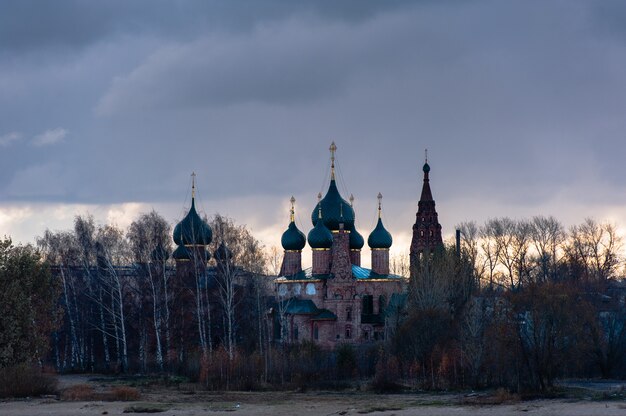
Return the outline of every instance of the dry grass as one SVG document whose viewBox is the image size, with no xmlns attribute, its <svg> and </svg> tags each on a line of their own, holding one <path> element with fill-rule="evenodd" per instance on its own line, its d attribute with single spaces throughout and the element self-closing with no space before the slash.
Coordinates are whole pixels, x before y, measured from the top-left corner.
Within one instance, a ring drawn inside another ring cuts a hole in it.
<svg viewBox="0 0 626 416">
<path fill-rule="evenodd" d="M 90 385 L 86 384 L 78 384 L 65 389 L 61 394 L 61 399 L 65 401 L 86 401 L 95 400 L 95 392 L 94 388 Z"/>
<path fill-rule="evenodd" d="M 125 386 L 118 386 L 112 387 L 109 391 L 101 392 L 96 392 L 92 386 L 87 384 L 78 384 L 64 390 L 61 395 L 62 400 L 69 401 L 134 401 L 140 399 L 140 394 L 139 390 L 133 387 Z"/>
<path fill-rule="evenodd" d="M 113 401 L 134 401 L 140 399 L 140 394 L 139 390 L 133 387 L 125 386 L 118 386 L 112 388 L 110 393 Z"/>
</svg>

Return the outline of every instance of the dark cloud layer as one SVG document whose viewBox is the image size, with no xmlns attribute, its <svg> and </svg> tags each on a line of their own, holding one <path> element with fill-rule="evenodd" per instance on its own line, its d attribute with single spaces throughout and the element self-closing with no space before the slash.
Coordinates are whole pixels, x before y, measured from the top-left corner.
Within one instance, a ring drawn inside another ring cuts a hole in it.
<svg viewBox="0 0 626 416">
<path fill-rule="evenodd" d="M 347 189 L 364 202 L 379 191 L 398 203 L 413 204 L 418 195 L 424 147 L 429 147 L 439 200 L 464 200 L 530 210 L 556 198 L 626 203 L 622 160 L 626 144 L 626 35 L 626 7 L 615 1 L 539 1 L 517 2 L 485 1 L 207 1 L 140 1 L 33 1 L 3 2 L 0 6 L 0 201 L 40 202 L 117 203 L 132 201 L 179 201 L 186 191 L 190 172 L 195 169 L 207 205 L 230 198 L 276 197 L 277 203 L 293 193 L 311 196 L 311 205 L 323 183 L 330 140 L 338 142 L 340 166 Z M 457 218 L 481 216 L 469 206 L 456 211 Z"/>
</svg>

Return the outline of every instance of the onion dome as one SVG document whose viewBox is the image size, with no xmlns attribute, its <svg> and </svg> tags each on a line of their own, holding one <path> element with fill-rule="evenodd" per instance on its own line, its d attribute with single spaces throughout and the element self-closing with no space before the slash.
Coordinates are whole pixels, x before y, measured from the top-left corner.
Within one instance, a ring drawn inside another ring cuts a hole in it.
<svg viewBox="0 0 626 416">
<path fill-rule="evenodd" d="M 333 237 L 331 232 L 324 223 L 322 219 L 321 208 L 318 204 L 318 219 L 315 224 L 315 227 L 309 232 L 308 237 L 308 241 L 311 248 L 316 249 L 327 249 L 331 248 L 333 241 Z"/>
<path fill-rule="evenodd" d="M 383 225 L 381 217 L 381 206 L 382 196 L 379 192 L 378 197 L 378 220 L 377 224 L 375 228 L 371 233 L 368 238 L 368 244 L 370 248 L 375 249 L 389 249 L 392 244 L 392 238 L 391 234 L 387 231 Z"/>
<path fill-rule="evenodd" d="M 328 229 L 335 231 L 339 229 L 339 224 L 343 222 L 345 230 L 348 230 L 354 226 L 354 211 L 348 202 L 342 198 L 337 187 L 337 183 L 335 180 L 335 152 L 337 148 L 334 141 L 330 146 L 330 185 L 323 199 L 319 202 L 322 208 L 324 223 Z M 311 222 L 315 225 L 318 215 L 316 208 L 311 214 Z"/>
<path fill-rule="evenodd" d="M 214 257 L 218 262 L 231 260 L 233 256 L 232 251 L 222 242 L 219 246 L 215 251 L 214 253 Z"/>
<path fill-rule="evenodd" d="M 354 226 L 350 229 L 350 236 L 349 241 L 350 249 L 355 250 L 361 250 L 364 245 L 364 239 L 362 235 L 358 232 Z"/>
<path fill-rule="evenodd" d="M 195 174 L 192 175 L 194 179 L 192 183 L 192 204 L 190 209 L 185 218 L 175 226 L 173 234 L 174 242 L 179 245 L 184 245 L 188 246 L 193 245 L 207 245 L 211 243 L 212 239 L 212 231 L 208 224 L 199 216 L 195 208 Z"/>
<path fill-rule="evenodd" d="M 430 171 L 430 167 L 428 163 L 426 162 L 423 166 L 423 172 L 425 173 L 429 173 Z"/>
<path fill-rule="evenodd" d="M 293 251 L 301 251 L 304 247 L 306 243 L 306 238 L 304 234 L 298 229 L 295 223 L 295 213 L 294 209 L 295 199 L 292 195 L 291 199 L 290 222 L 287 230 L 283 234 L 281 238 L 281 244 L 284 250 Z"/>
<path fill-rule="evenodd" d="M 173 258 L 178 261 L 190 260 L 191 258 L 191 253 L 189 249 L 183 245 L 179 245 L 174 251 L 172 255 Z"/>
<path fill-rule="evenodd" d="M 169 254 L 167 250 L 159 243 L 151 253 L 151 258 L 152 262 L 164 262 L 169 258 Z"/>
<path fill-rule="evenodd" d="M 368 238 L 368 244 L 370 248 L 375 249 L 387 249 L 391 247 L 392 243 L 392 238 L 391 234 L 387 231 L 383 225 L 381 218 L 379 218 L 376 226 Z"/>
</svg>

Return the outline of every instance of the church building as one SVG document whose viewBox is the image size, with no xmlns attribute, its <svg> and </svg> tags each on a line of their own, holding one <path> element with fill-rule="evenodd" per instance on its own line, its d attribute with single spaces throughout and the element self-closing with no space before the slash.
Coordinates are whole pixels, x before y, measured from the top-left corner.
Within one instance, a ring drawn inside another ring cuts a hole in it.
<svg viewBox="0 0 626 416">
<path fill-rule="evenodd" d="M 389 273 L 389 251 L 393 240 L 391 235 L 384 227 L 381 214 L 382 208 L 382 195 L 378 193 L 378 220 L 367 241 L 371 251 L 371 269 L 361 267 L 361 250 L 364 245 L 364 239 L 355 227 L 355 212 L 352 205 L 353 198 L 348 202 L 340 195 L 335 178 L 335 157 L 336 147 L 334 143 L 330 146 L 331 158 L 331 169 L 330 182 L 325 196 L 318 195 L 318 202 L 311 214 L 313 228 L 309 232 L 307 237 L 298 229 L 294 221 L 294 200 L 292 196 L 290 222 L 281 239 L 284 255 L 280 276 L 275 280 L 277 301 L 271 312 L 275 339 L 283 342 L 294 343 L 307 340 L 326 348 L 332 348 L 341 343 L 359 344 L 386 339 L 386 311 L 392 298 L 406 292 L 406 278 Z M 304 270 L 301 265 L 302 250 L 308 241 L 312 251 L 312 267 Z"/>
</svg>

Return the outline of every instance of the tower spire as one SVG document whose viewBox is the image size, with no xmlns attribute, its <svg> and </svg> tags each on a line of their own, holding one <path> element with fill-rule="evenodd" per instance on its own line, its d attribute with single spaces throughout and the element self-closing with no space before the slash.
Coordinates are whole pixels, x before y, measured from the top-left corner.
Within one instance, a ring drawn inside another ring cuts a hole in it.
<svg viewBox="0 0 626 416">
<path fill-rule="evenodd" d="M 336 147 L 334 140 L 329 148 L 331 155 L 331 180 L 335 180 L 335 153 L 337 149 L 337 145 Z"/>
<path fill-rule="evenodd" d="M 381 219 L 381 210 L 382 198 L 382 194 L 379 192 L 377 196 L 378 202 L 378 218 Z"/>
<path fill-rule="evenodd" d="M 428 163 L 428 150 L 429 149 L 425 148 L 425 163 Z"/>
<path fill-rule="evenodd" d="M 294 196 L 292 196 L 290 200 L 291 204 L 290 213 L 290 222 L 295 222 L 295 211 L 294 207 L 296 200 Z"/>
<path fill-rule="evenodd" d="M 192 179 L 192 202 L 195 198 L 195 179 L 196 175 L 194 170 L 191 175 Z"/>
</svg>

